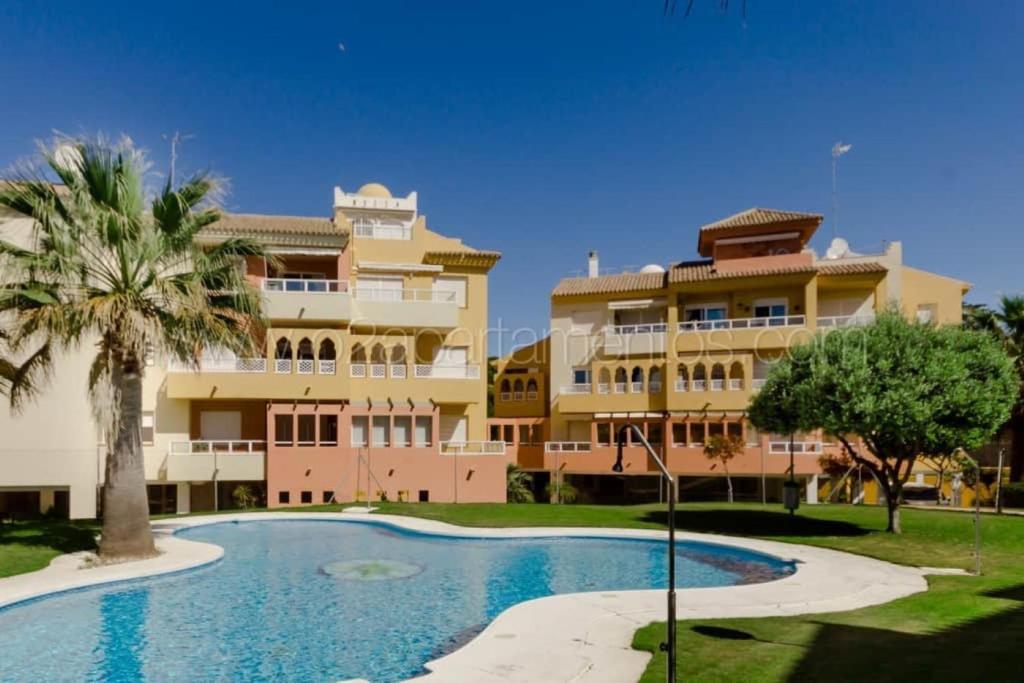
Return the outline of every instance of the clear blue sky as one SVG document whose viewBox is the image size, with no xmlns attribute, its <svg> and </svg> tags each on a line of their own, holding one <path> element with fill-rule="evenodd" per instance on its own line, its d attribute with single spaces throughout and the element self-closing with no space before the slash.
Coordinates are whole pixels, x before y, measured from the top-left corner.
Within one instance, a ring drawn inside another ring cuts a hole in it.
<svg viewBox="0 0 1024 683">
<path fill-rule="evenodd" d="M 546 324 L 550 289 L 560 277 L 585 267 L 586 251 L 595 247 L 608 267 L 694 258 L 697 225 L 754 205 L 829 213 L 831 145 L 839 139 L 855 144 L 840 166 L 842 232 L 856 249 L 900 238 L 908 264 L 966 279 L 976 286 L 969 299 L 984 302 L 1021 289 L 1024 248 L 1024 10 L 1019 3 L 922 0 L 850 2 L 748 0 L 745 21 L 738 1 L 723 15 L 714 0 L 697 0 L 692 16 L 662 17 L 660 0 L 601 2 L 348 2 L 252 4 L 245 10 L 216 3 L 8 2 L 0 6 L 0 74 L 0 167 L 32 152 L 33 140 L 60 132 L 129 134 L 165 168 L 169 150 L 161 135 L 179 129 L 195 136 L 183 145 L 179 169 L 210 167 L 232 179 L 227 209 L 252 212 L 329 215 L 334 184 L 350 190 L 373 179 L 403 194 L 415 189 L 432 228 L 505 254 L 492 276 L 491 317 L 511 326 Z M 831 232 L 827 221 L 813 245 L 822 251 Z"/>
</svg>

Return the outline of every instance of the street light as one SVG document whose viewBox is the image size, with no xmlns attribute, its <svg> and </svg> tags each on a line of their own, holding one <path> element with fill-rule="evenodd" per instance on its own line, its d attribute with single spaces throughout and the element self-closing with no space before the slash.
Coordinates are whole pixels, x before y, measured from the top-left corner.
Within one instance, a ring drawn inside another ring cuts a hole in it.
<svg viewBox="0 0 1024 683">
<path fill-rule="evenodd" d="M 664 463 L 651 446 L 637 426 L 629 422 L 619 429 L 617 437 L 617 459 L 611 470 L 616 473 L 623 473 L 622 460 L 627 431 L 632 430 L 635 436 L 645 448 L 650 458 L 654 460 L 661 472 L 662 477 L 669 483 L 668 494 L 669 537 L 667 612 L 667 641 L 660 644 L 660 650 L 667 653 L 667 683 L 676 683 L 676 605 L 675 582 L 675 518 L 676 482 Z"/>
</svg>

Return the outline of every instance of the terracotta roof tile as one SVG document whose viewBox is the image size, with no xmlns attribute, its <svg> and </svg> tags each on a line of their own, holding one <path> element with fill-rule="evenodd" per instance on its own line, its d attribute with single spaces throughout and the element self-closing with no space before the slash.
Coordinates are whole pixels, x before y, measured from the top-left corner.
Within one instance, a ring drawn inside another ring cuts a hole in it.
<svg viewBox="0 0 1024 683">
<path fill-rule="evenodd" d="M 766 276 L 800 273 L 813 273 L 817 269 L 812 265 L 804 265 L 761 268 L 751 268 L 743 270 L 729 270 L 722 272 L 714 270 L 712 260 L 703 261 L 683 262 L 672 267 L 669 272 L 669 283 L 689 283 L 745 277 Z"/>
<path fill-rule="evenodd" d="M 501 257 L 501 253 L 496 251 L 476 250 L 461 251 L 457 250 L 437 250 L 426 252 L 423 258 L 424 263 L 456 266 L 492 268 Z"/>
<path fill-rule="evenodd" d="M 800 220 L 815 220 L 820 223 L 824 216 L 819 214 L 771 209 L 754 207 L 700 227 L 700 231 L 707 231 L 730 228 L 753 226 Z"/>
<path fill-rule="evenodd" d="M 883 265 L 877 262 L 853 262 L 849 263 L 837 262 L 827 262 L 817 264 L 818 274 L 825 275 L 844 275 L 878 273 L 885 273 L 888 269 Z"/>
<path fill-rule="evenodd" d="M 337 227 L 329 218 L 248 214 L 224 213 L 220 220 L 203 230 L 204 232 L 224 234 L 222 233 L 253 235 L 280 234 L 329 236 L 346 236 L 347 230 Z"/>
<path fill-rule="evenodd" d="M 660 289 L 665 286 L 665 273 L 623 273 L 625 274 L 606 275 L 593 278 L 585 277 L 566 278 L 560 281 L 553 291 L 551 296 L 568 296 L 589 294 L 619 293 L 645 290 Z"/>
</svg>

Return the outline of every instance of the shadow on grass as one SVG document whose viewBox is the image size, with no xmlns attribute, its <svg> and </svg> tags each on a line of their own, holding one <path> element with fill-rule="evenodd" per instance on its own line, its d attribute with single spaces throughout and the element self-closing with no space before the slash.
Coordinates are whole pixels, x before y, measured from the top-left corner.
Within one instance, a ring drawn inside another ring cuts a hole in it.
<svg viewBox="0 0 1024 683">
<path fill-rule="evenodd" d="M 1018 653 L 1024 638 L 1024 606 L 1020 606 L 928 635 L 910 634 L 889 630 L 823 623 L 804 656 L 788 676 L 789 681 L 827 680 L 856 681 L 900 681 L 917 680 L 940 681 L 999 681 L 1022 680 L 1022 671 Z M 1021 601 L 1024 597 L 1024 584 L 993 592 L 992 596 Z"/>
<path fill-rule="evenodd" d="M 96 531 L 94 527 L 84 524 L 76 524 L 64 521 L 30 521 L 26 522 L 11 522 L 0 524 L 0 546 L 17 544 L 26 546 L 54 548 L 62 553 L 67 553 L 85 550 L 92 550 L 96 548 L 95 535 Z"/>
<path fill-rule="evenodd" d="M 719 510 L 676 510 L 676 528 L 681 530 L 694 532 L 767 537 L 780 536 L 843 536 L 847 537 L 868 535 L 870 530 L 849 522 L 811 518 L 780 512 L 756 510 Z M 660 524 L 667 524 L 668 516 L 666 511 L 652 510 L 644 516 L 645 521 Z"/>
</svg>

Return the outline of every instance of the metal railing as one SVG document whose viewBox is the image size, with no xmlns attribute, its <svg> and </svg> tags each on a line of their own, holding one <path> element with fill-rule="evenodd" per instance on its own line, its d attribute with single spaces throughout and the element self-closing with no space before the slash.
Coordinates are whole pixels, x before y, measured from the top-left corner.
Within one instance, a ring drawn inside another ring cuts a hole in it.
<svg viewBox="0 0 1024 683">
<path fill-rule="evenodd" d="M 172 373 L 191 373 L 195 372 L 224 373 L 257 374 L 267 373 L 267 360 L 263 358 L 241 358 L 237 359 L 203 359 L 196 365 L 175 361 L 169 362 L 168 371 Z"/>
<path fill-rule="evenodd" d="M 414 368 L 414 374 L 416 378 L 460 379 L 480 379 L 480 367 L 476 365 L 448 365 L 416 364 Z"/>
<path fill-rule="evenodd" d="M 546 453 L 570 453 L 591 452 L 592 446 L 590 442 L 557 441 L 545 442 L 544 447 Z"/>
<path fill-rule="evenodd" d="M 562 387 L 560 393 L 565 394 L 587 394 L 591 393 L 592 385 L 589 383 L 583 383 L 579 384 L 575 384 L 567 385 Z"/>
<path fill-rule="evenodd" d="M 502 441 L 448 441 L 439 443 L 439 451 L 441 455 L 504 455 L 506 452 L 506 442 Z"/>
<path fill-rule="evenodd" d="M 273 278 L 264 278 L 262 282 L 262 290 L 270 292 L 303 293 L 343 293 L 348 291 L 348 285 L 346 281 L 327 279 L 274 278 Z"/>
<path fill-rule="evenodd" d="M 806 325 L 806 317 L 802 315 L 782 316 L 712 320 L 679 322 L 678 327 L 679 332 L 743 329 L 800 326 Z"/>
<path fill-rule="evenodd" d="M 869 324 L 875 320 L 875 314 L 862 314 L 860 315 L 832 316 L 821 316 L 817 318 L 817 324 L 819 328 L 836 328 L 865 325 Z"/>
<path fill-rule="evenodd" d="M 219 454 L 264 454 L 268 443 L 264 440 L 190 440 L 188 441 L 172 441 L 169 445 L 169 452 L 176 455 Z"/>
<path fill-rule="evenodd" d="M 793 441 L 793 450 L 794 454 L 821 454 L 823 445 L 821 441 Z M 771 441 L 769 444 L 769 453 L 774 454 L 783 454 L 788 455 L 790 451 L 790 441 Z"/>
<path fill-rule="evenodd" d="M 400 289 L 392 289 L 362 286 L 357 285 L 354 293 L 356 301 L 401 302 L 417 302 L 447 304 L 456 304 L 456 295 L 454 291 L 427 289 L 404 288 Z"/>
<path fill-rule="evenodd" d="M 665 333 L 667 330 L 667 323 L 641 323 L 639 324 L 617 325 L 610 325 L 605 328 L 605 334 L 624 335 L 644 334 Z"/>
</svg>

